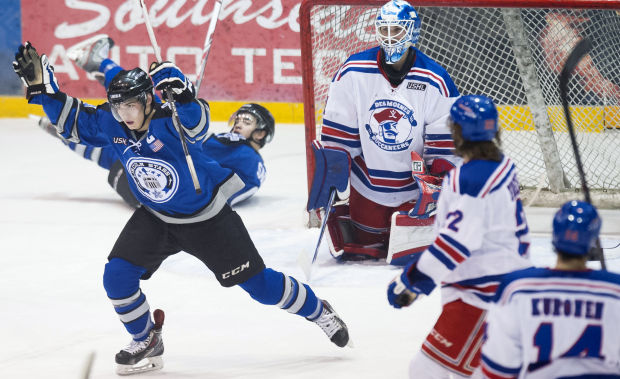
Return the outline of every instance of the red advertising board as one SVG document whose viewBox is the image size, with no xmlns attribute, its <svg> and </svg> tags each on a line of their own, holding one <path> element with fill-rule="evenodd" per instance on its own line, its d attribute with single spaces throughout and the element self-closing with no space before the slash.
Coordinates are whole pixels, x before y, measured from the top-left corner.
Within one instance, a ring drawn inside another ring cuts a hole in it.
<svg viewBox="0 0 620 379">
<path fill-rule="evenodd" d="M 223 0 L 200 94 L 208 100 L 233 101 L 253 100 L 258 101 L 301 102 L 301 64 L 299 44 L 299 0 Z M 76 97 L 104 97 L 103 89 L 65 56 L 66 48 L 100 33 L 108 34 L 116 43 L 110 57 L 126 68 L 140 67 L 144 69 L 155 59 L 138 0 L 22 0 L 22 38 L 29 41 L 42 53 L 46 53 L 55 69 L 62 90 Z M 163 60 L 172 60 L 193 80 L 199 71 L 202 50 L 213 10 L 214 0 L 145 0 Z"/>
</svg>

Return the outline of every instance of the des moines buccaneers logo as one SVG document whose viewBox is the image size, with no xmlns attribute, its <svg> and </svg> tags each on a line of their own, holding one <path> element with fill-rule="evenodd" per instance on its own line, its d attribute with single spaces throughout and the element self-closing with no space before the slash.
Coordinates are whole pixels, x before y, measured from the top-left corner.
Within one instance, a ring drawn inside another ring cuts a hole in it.
<svg viewBox="0 0 620 379">
<path fill-rule="evenodd" d="M 413 110 L 399 102 L 391 100 L 376 100 L 370 108 L 370 117 L 369 121 L 365 126 L 371 140 L 380 148 L 387 151 L 398 151 L 407 150 L 413 139 L 413 128 L 418 125 L 414 117 Z"/>
<path fill-rule="evenodd" d="M 167 201 L 176 193 L 179 183 L 179 177 L 174 167 L 166 162 L 161 160 L 140 157 L 128 159 L 127 170 L 129 174 L 133 179 L 140 193 L 155 203 L 162 203 Z"/>
</svg>

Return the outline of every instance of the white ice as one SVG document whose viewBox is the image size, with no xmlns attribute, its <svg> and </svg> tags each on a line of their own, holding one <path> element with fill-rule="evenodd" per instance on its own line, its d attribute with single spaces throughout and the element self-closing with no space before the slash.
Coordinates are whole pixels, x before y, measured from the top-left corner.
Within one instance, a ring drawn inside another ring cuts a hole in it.
<svg viewBox="0 0 620 379">
<path fill-rule="evenodd" d="M 1 164 L 0 213 L 0 378 L 84 378 L 82 370 L 89 353 L 96 353 L 90 378 L 114 378 L 114 355 L 130 340 L 107 298 L 102 285 L 102 274 L 107 255 L 131 212 L 107 184 L 106 171 L 76 155 L 27 119 L 0 119 L 0 160 Z M 418 350 L 440 311 L 440 297 L 437 292 L 400 311 L 388 306 L 385 293 L 388 283 L 400 270 L 383 264 L 340 264 L 331 258 L 325 246 L 321 248 L 311 283 L 318 296 L 328 299 L 348 325 L 355 347 L 341 349 L 332 344 L 317 326 L 297 316 L 255 302 L 239 288 L 222 288 L 201 262 L 183 252 L 169 258 L 151 279 L 141 284 L 152 309 L 161 308 L 167 313 L 163 333 L 165 349 L 163 370 L 142 375 L 147 377 L 192 378 L 406 378 L 409 360 Z M 303 280 L 304 275 L 297 261 L 301 253 L 311 258 L 319 230 L 305 228 L 306 177 L 303 125 L 278 125 L 274 141 L 262 151 L 268 170 L 267 180 L 254 198 L 237 207 L 267 265 Z M 549 233 L 553 209 L 535 208 L 526 210 L 534 236 L 532 248 L 533 260 L 538 265 L 553 265 L 554 256 L 549 247 Z M 614 247 L 620 242 L 620 216 L 617 210 L 603 211 L 603 247 Z M 608 269 L 620 272 L 620 248 L 606 250 Z"/>
</svg>

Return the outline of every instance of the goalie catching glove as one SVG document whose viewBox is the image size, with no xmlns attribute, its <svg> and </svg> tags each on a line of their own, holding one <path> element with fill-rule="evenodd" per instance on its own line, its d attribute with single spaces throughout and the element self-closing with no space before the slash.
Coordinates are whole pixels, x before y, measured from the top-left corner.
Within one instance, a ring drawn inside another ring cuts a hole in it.
<svg viewBox="0 0 620 379">
<path fill-rule="evenodd" d="M 58 84 L 54 74 L 53 66 L 49 64 L 46 54 L 40 56 L 30 42 L 26 42 L 19 46 L 13 65 L 14 70 L 21 79 L 27 89 L 26 93 L 26 97 L 29 101 L 32 96 L 40 94 L 54 94 L 59 91 Z"/>
<path fill-rule="evenodd" d="M 181 71 L 178 67 L 171 62 L 165 61 L 163 62 L 153 62 L 150 67 L 149 74 L 154 84 L 155 89 L 161 91 L 171 91 L 174 100 L 178 102 L 191 102 L 196 96 L 196 91 L 194 86 Z"/>
</svg>

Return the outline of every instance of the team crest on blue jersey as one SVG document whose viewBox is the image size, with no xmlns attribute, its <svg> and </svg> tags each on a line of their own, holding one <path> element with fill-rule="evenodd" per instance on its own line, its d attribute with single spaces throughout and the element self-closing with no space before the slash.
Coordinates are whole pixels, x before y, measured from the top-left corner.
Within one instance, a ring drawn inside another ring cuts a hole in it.
<svg viewBox="0 0 620 379">
<path fill-rule="evenodd" d="M 407 149 L 413 140 L 413 128 L 418 125 L 415 119 L 413 110 L 398 101 L 390 100 L 376 100 L 370 108 L 370 117 L 369 121 L 365 126 L 371 140 L 380 148 L 387 151 L 399 151 Z"/>
<path fill-rule="evenodd" d="M 141 157 L 129 158 L 127 165 L 128 173 L 133 179 L 140 193 L 155 203 L 162 203 L 167 201 L 176 193 L 179 183 L 179 177 L 174 167 L 165 161 Z"/>
</svg>

